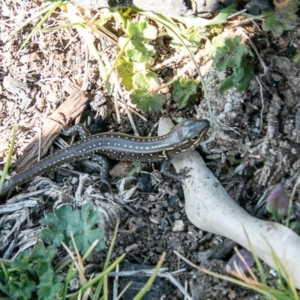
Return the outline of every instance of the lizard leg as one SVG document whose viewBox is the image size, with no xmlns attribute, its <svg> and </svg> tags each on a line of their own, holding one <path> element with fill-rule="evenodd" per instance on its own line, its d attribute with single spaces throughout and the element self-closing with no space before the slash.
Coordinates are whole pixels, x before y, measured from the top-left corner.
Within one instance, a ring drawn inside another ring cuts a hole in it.
<svg viewBox="0 0 300 300">
<path fill-rule="evenodd" d="M 180 181 L 185 178 L 190 177 L 186 174 L 190 171 L 188 170 L 184 170 L 183 172 L 177 173 L 171 172 L 169 169 L 172 158 L 168 158 L 162 162 L 161 171 L 161 173 L 165 175 L 170 178 Z"/>
<path fill-rule="evenodd" d="M 88 129 L 83 125 L 82 124 L 78 124 L 68 128 L 64 128 L 63 126 L 62 134 L 66 136 L 75 136 L 77 134 L 81 137 L 79 138 L 84 138 L 90 135 L 90 133 Z"/>
</svg>

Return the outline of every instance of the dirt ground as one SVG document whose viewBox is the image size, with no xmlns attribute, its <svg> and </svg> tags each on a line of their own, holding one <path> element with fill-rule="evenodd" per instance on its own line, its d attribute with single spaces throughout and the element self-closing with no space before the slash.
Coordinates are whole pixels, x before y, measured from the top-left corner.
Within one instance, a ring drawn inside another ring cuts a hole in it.
<svg viewBox="0 0 300 300">
<path fill-rule="evenodd" d="M 35 244 L 40 227 L 39 221 L 44 215 L 63 203 L 69 203 L 76 208 L 88 201 L 99 210 L 101 225 L 106 230 L 108 244 L 117 218 L 121 218 L 121 227 L 114 250 L 113 259 L 126 252 L 126 262 L 133 264 L 154 266 L 163 252 L 167 253 L 164 265 L 171 272 L 184 269 L 176 278 L 182 285 L 186 284 L 193 299 L 258 299 L 256 293 L 196 271 L 178 259 L 173 250 L 177 251 L 192 262 L 226 275 L 226 265 L 233 253 L 234 244 L 222 237 L 205 232 L 191 224 L 184 211 L 184 199 L 181 184 L 164 177 L 160 174 L 158 165 L 142 164 L 142 170 L 126 183 L 123 178 L 132 167 L 128 164 L 113 162 L 111 174 L 116 197 L 132 208 L 137 215 L 117 203 L 113 203 L 107 190 L 96 183 L 96 172 L 92 173 L 76 163 L 73 169 L 59 168 L 54 174 L 43 174 L 53 180 L 37 179 L 28 187 L 26 183 L 18 193 L 44 188 L 48 191 L 28 198 L 36 200 L 36 205 L 24 207 L 26 198 L 19 198 L 20 207 L 12 212 L 0 215 L 1 253 L 5 253 L 11 242 L 15 244 L 7 258 L 11 258 L 19 251 Z M 255 75 L 247 91 L 239 93 L 233 89 L 223 93 L 217 91 L 218 75 L 212 66 L 205 78 L 211 101 L 214 125 L 209 131 L 203 144 L 198 149 L 210 169 L 220 181 L 231 197 L 251 214 L 267 219 L 273 219 L 265 210 L 263 202 L 268 192 L 281 182 L 290 195 L 300 173 L 300 62 L 294 59 L 300 52 L 300 23 L 298 18 L 296 27 L 277 38 L 269 32 L 262 31 L 260 24 L 248 23 L 228 30 L 242 32 L 250 37 L 257 51 L 255 55 Z M 17 124 L 18 128 L 11 170 L 12 175 L 14 166 L 19 170 L 28 167 L 38 155 L 28 147 L 46 134 L 53 139 L 58 135 L 61 124 L 84 123 L 92 132 L 113 131 L 134 134 L 116 86 L 111 96 L 107 94 L 96 61 L 88 55 L 86 45 L 73 28 L 38 34 L 33 37 L 21 52 L 19 48 L 33 28 L 32 22 L 5 43 L 4 40 L 16 26 L 25 21 L 40 3 L 4 0 L 0 6 L 1 26 L 0 54 L 1 58 L 0 143 L 0 164 L 2 170 L 8 154 L 13 126 Z M 167 90 L 165 94 L 166 102 L 159 114 L 142 113 L 129 104 L 132 116 L 140 135 L 156 135 L 157 122 L 162 115 L 169 115 L 176 124 L 186 118 L 199 117 L 209 119 L 207 104 L 200 89 L 186 108 L 179 110 L 172 98 L 172 89 Z M 183 299 L 182 293 L 166 279 L 160 279 L 158 299 Z M 104 62 L 112 62 L 117 52 L 115 44 L 101 36 L 96 42 Z M 166 81 L 188 62 L 188 58 L 184 56 L 159 70 L 161 77 Z M 173 49 L 169 49 L 166 39 L 160 38 L 155 46 L 159 48 L 155 65 L 174 55 Z M 77 107 L 68 106 L 69 111 L 75 111 L 71 117 L 64 111 L 54 114 L 65 100 L 71 101 L 76 95 L 81 97 Z M 300 222 L 300 209 L 299 192 L 295 193 L 291 218 Z M 97 271 L 97 264 L 103 264 L 104 254 L 99 254 L 90 262 L 91 272 Z M 50 17 L 49 24 L 62 25 L 65 21 L 60 14 Z M 48 154 L 55 151 L 62 145 L 61 141 L 44 150 Z M 79 198 L 76 193 L 78 184 L 84 184 L 86 189 Z M 265 265 L 267 277 L 271 284 L 276 279 Z M 93 174 L 87 179 L 78 178 L 79 172 Z M 31 151 L 35 158 L 23 159 Z M 16 224 L 17 230 L 13 234 L 7 235 Z M 57 124 L 57 132 L 52 133 L 53 123 Z M 79 90 L 86 84 L 84 94 Z M 56 184 L 61 192 L 55 194 Z M 128 100 L 128 94 L 124 91 L 124 99 Z M 199 57 L 198 64 L 203 63 Z"/>
</svg>

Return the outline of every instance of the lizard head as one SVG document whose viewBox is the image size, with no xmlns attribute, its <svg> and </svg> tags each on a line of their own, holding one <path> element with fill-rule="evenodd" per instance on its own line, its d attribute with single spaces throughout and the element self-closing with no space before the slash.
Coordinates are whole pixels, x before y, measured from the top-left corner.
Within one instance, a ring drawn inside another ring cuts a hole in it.
<svg viewBox="0 0 300 300">
<path fill-rule="evenodd" d="M 179 136 L 183 139 L 190 139 L 195 140 L 193 139 L 200 141 L 204 136 L 209 128 L 209 122 L 206 120 L 202 119 L 202 120 L 193 119 L 189 119 L 179 124 L 177 128 Z"/>
</svg>

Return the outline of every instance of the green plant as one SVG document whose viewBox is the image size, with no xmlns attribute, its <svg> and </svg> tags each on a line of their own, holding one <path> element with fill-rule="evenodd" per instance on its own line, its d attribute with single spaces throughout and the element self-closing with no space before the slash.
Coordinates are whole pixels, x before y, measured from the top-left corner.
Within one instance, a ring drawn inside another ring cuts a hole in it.
<svg viewBox="0 0 300 300">
<path fill-rule="evenodd" d="M 55 274 L 52 264 L 53 257 L 55 256 L 57 250 L 53 247 L 45 247 L 42 243 L 32 250 L 21 252 L 19 256 L 11 262 L 6 260 L 1 260 L 0 277 L 0 289 L 3 294 L 13 299 L 55 299 L 58 292 L 63 286 L 60 282 L 62 278 L 57 274 Z"/>
<path fill-rule="evenodd" d="M 116 60 L 118 65 L 117 68 L 123 84 L 126 90 L 131 91 L 130 96 L 132 103 L 137 105 L 138 108 L 144 111 L 150 110 L 157 113 L 161 108 L 164 101 L 164 97 L 159 91 L 164 87 L 173 84 L 174 92 L 174 99 L 181 108 L 187 105 L 188 100 L 190 96 L 196 93 L 196 82 L 192 80 L 177 77 L 162 86 L 157 75 L 150 70 L 154 61 L 155 49 L 149 42 L 157 39 L 157 28 L 149 24 L 147 20 L 142 18 L 140 21 L 135 21 L 123 20 L 126 24 L 125 35 L 119 39 L 119 45 L 121 50 Z M 190 38 L 189 46 L 195 46 L 203 38 L 199 33 L 201 28 L 190 28 L 187 35 L 183 34 L 187 43 Z"/>
<path fill-rule="evenodd" d="M 134 174 L 139 172 L 141 170 L 141 166 L 139 161 L 133 161 L 132 164 L 133 167 L 129 173 L 127 174 L 126 179 L 127 180 L 129 180 Z"/>
<path fill-rule="evenodd" d="M 46 223 L 55 228 L 60 238 L 53 242 L 54 245 L 46 247 L 43 243 L 39 243 L 34 249 L 22 252 L 13 260 L 0 259 L 0 299 L 12 299 L 16 300 L 33 299 L 44 300 L 61 299 L 86 299 L 87 295 L 91 299 L 100 299 L 102 294 L 106 300 L 108 292 L 107 274 L 115 269 L 118 264 L 124 259 L 125 254 L 122 255 L 112 263 L 110 263 L 113 248 L 117 237 L 119 222 L 117 222 L 113 237 L 110 244 L 103 267 L 103 271 L 97 274 L 88 279 L 85 277 L 84 262 L 97 248 L 97 244 L 101 244 L 99 237 L 89 230 L 85 230 L 85 234 L 88 235 L 88 242 L 89 246 L 83 256 L 81 256 L 74 237 L 72 233 L 66 237 L 66 232 L 77 232 L 69 229 L 66 221 L 69 221 L 73 218 L 72 223 L 78 221 L 79 225 L 90 229 L 94 221 L 89 220 L 94 218 L 95 211 L 90 208 L 89 205 L 84 205 L 80 211 L 76 210 L 72 211 L 60 208 L 55 210 L 53 214 L 46 216 Z M 149 290 L 154 280 L 157 275 L 165 257 L 165 252 L 160 259 L 152 275 L 145 286 L 140 290 L 134 299 L 139 300 Z M 63 239 L 63 235 L 67 243 L 71 242 L 73 252 L 62 241 L 62 243 L 69 255 L 65 258 L 57 262 L 57 248 L 55 245 L 58 241 Z M 79 287 L 76 292 L 70 293 L 67 289 L 74 278 L 79 277 Z M 44 234 L 48 240 L 54 234 L 44 229 Z M 53 226 L 53 222 L 61 223 L 61 227 Z M 77 238 L 77 243 L 82 244 L 82 240 Z M 81 224 L 83 220 L 90 225 Z M 73 223 L 70 228 L 75 228 Z M 103 243 L 100 248 L 103 249 Z M 88 215 L 92 216 L 90 219 Z"/>
<path fill-rule="evenodd" d="M 176 90 L 174 99 L 178 102 L 181 108 L 187 104 L 188 96 L 183 97 L 183 95 L 191 86 L 188 95 L 191 95 L 196 92 L 194 86 L 198 84 L 200 79 L 206 100 L 207 100 L 210 112 L 209 96 L 206 90 L 205 83 L 201 75 L 200 70 L 193 56 L 193 52 L 197 50 L 207 35 L 207 27 L 212 26 L 214 31 L 216 25 L 224 23 L 231 12 L 233 8 L 229 7 L 220 12 L 216 17 L 211 20 L 199 18 L 194 19 L 182 17 L 175 19 L 149 12 L 144 12 L 136 8 L 120 9 L 109 9 L 101 10 L 98 17 L 90 20 L 82 16 L 78 8 L 68 1 L 53 1 L 33 16 L 25 21 L 22 25 L 12 32 L 11 37 L 28 24 L 36 19 L 40 19 L 37 24 L 21 46 L 24 47 L 32 36 L 41 32 L 48 32 L 52 30 L 58 30 L 63 28 L 74 27 L 82 38 L 86 41 L 89 51 L 93 57 L 97 59 L 101 76 L 105 83 L 108 93 L 110 93 L 110 76 L 113 70 L 117 68 L 123 85 L 126 90 L 130 92 L 130 99 L 140 109 L 144 111 L 149 110 L 156 112 L 160 110 L 164 102 L 164 97 L 160 92 L 164 87 L 173 85 L 176 80 L 175 86 Z M 156 52 L 155 49 L 151 43 L 159 36 L 167 35 L 172 38 L 171 44 L 179 51 L 183 50 L 187 52 L 195 65 L 199 78 L 192 83 L 188 80 L 180 79 L 181 75 L 176 76 L 169 82 L 162 84 L 158 75 L 151 70 Z M 112 41 L 118 43 L 120 47 L 120 51 L 113 65 L 107 73 L 103 62 L 100 55 L 95 46 L 93 33 L 101 34 L 100 28 L 105 36 Z M 42 28 L 43 24 L 57 8 L 64 12 L 64 16 L 68 18 L 69 23 L 61 26 Z M 120 25 L 125 34 L 119 39 L 102 26 L 108 21 L 113 19 L 117 25 Z M 157 28 L 160 28 L 161 31 L 158 36 Z M 157 24 L 152 25 L 150 21 Z M 186 81 L 187 86 L 183 85 Z"/>
<path fill-rule="evenodd" d="M 131 102 L 137 105 L 138 108 L 144 111 L 150 110 L 154 112 L 158 112 L 161 108 L 164 101 L 164 96 L 158 92 L 160 86 L 158 77 L 155 73 L 151 72 L 147 72 L 143 73 L 138 73 L 133 75 L 132 79 L 133 85 L 133 89 L 130 94 Z"/>
<path fill-rule="evenodd" d="M 183 107 L 187 105 L 187 102 L 190 96 L 196 93 L 196 81 L 176 77 L 174 80 L 162 86 L 157 75 L 153 72 L 150 69 L 154 61 L 155 49 L 149 42 L 155 40 L 157 37 L 157 29 L 146 20 L 136 21 L 132 22 L 127 20 L 127 23 L 124 36 L 119 39 L 119 44 L 121 48 L 120 54 L 118 57 L 118 66 L 117 68 L 123 84 L 126 90 L 131 91 L 130 96 L 132 103 L 137 105 L 138 108 L 144 111 L 150 110 L 157 113 L 161 108 L 164 101 L 164 96 L 158 92 L 164 87 L 173 84 L 174 92 L 174 100 L 178 103 L 179 107 Z M 189 37 L 193 40 L 196 40 L 195 31 L 192 30 Z"/>
<path fill-rule="evenodd" d="M 242 38 L 240 36 L 236 36 L 232 38 L 217 36 L 217 37 L 213 39 L 212 43 L 215 48 L 214 61 L 215 66 L 217 70 L 221 72 L 226 72 L 230 74 L 219 86 L 219 91 L 224 91 L 234 87 L 239 91 L 244 91 L 249 85 L 251 79 L 253 75 L 253 55 L 249 48 L 242 42 Z"/>
<path fill-rule="evenodd" d="M 262 28 L 266 31 L 270 31 L 276 36 L 281 36 L 285 30 L 290 30 L 295 27 L 297 18 L 297 12 L 299 7 L 299 3 L 295 0 L 287 0 L 283 1 L 274 1 L 275 9 L 274 11 L 266 11 L 262 13 L 264 17 Z"/>
<path fill-rule="evenodd" d="M 162 85 L 157 75 L 151 71 L 155 49 L 148 43 L 152 40 L 155 40 L 158 36 L 157 31 L 155 27 L 149 24 L 148 20 L 151 20 L 164 29 L 159 36 L 167 35 L 172 38 L 170 45 L 179 51 L 186 51 L 192 59 L 198 73 L 209 106 L 209 99 L 201 73 L 192 53 L 197 50 L 201 44 L 201 42 L 207 38 L 207 31 L 206 27 L 224 23 L 232 9 L 228 7 L 217 15 L 214 19 L 209 20 L 198 18 L 194 21 L 189 18 L 177 18 L 177 21 L 165 16 L 149 12 L 145 12 L 135 9 L 140 15 L 144 15 L 147 19 L 140 18 L 140 20 L 132 22 L 128 18 L 128 11 L 126 11 L 125 17 L 120 13 L 120 17 L 123 21 L 123 28 L 125 27 L 125 35 L 119 39 L 119 43 L 121 50 L 116 60 L 118 65 L 118 69 L 121 80 L 125 88 L 131 92 L 130 96 L 132 103 L 136 104 L 138 108 L 144 111 L 148 110 L 159 111 L 164 101 L 164 97 L 160 94 L 160 90 L 167 86 L 173 85 L 174 91 L 174 99 L 180 108 L 187 105 L 189 97 L 195 94 L 199 80 L 187 79 L 183 76 L 177 75 L 170 81 Z"/>
<path fill-rule="evenodd" d="M 198 76 L 196 83 L 201 82 L 205 98 L 207 102 L 208 107 L 210 116 L 212 117 L 209 94 L 206 88 L 205 82 L 201 74 L 200 69 L 196 61 L 193 53 L 193 49 L 198 49 L 200 45 L 201 38 L 204 37 L 203 33 L 205 27 L 213 26 L 224 23 L 232 10 L 232 8 L 228 7 L 220 12 L 216 17 L 211 20 L 200 18 L 176 17 L 175 20 L 165 15 L 155 14 L 151 12 L 143 12 L 139 11 L 139 13 L 145 16 L 149 19 L 164 27 L 167 33 L 172 39 L 171 45 L 176 46 L 174 47 L 180 49 L 181 52 L 183 48 L 188 54 L 196 69 Z M 172 80 L 164 85 L 164 87 L 172 84 L 178 80 L 180 80 L 180 76 L 175 76 Z M 187 28 L 184 33 L 182 28 Z"/>
<path fill-rule="evenodd" d="M 85 253 L 94 241 L 98 240 L 98 244 L 95 248 L 96 251 L 100 250 L 104 248 L 104 234 L 100 229 L 94 228 L 98 222 L 99 216 L 97 211 L 93 210 L 90 205 L 87 204 L 82 206 L 81 210 L 73 210 L 70 206 L 66 205 L 56 209 L 54 209 L 53 213 L 49 213 L 41 222 L 42 225 L 48 226 L 48 228 L 43 229 L 40 236 L 43 241 L 50 243 L 57 247 L 63 242 L 70 248 L 73 249 L 73 244 L 70 236 L 74 236 L 75 243 L 78 249 L 81 253 Z"/>
<path fill-rule="evenodd" d="M 8 172 L 11 161 L 12 156 L 13 154 L 15 142 L 16 137 L 17 125 L 15 124 L 13 128 L 12 134 L 11 143 L 8 156 L 0 179 L 0 194 L 1 196 L 2 185 L 4 184 L 6 175 Z"/>
<path fill-rule="evenodd" d="M 5 295 L 13 299 L 59 299 L 58 295 L 64 292 L 64 286 L 61 282 L 60 268 L 55 270 L 53 260 L 57 252 L 57 247 L 59 247 L 64 240 L 70 247 L 74 249 L 74 245 L 79 248 L 81 252 L 91 253 L 90 247 L 92 246 L 94 250 L 100 250 L 104 248 L 104 236 L 102 231 L 98 229 L 91 229 L 97 222 L 99 215 L 88 205 L 84 205 L 81 210 L 73 210 L 68 206 L 63 206 L 54 210 L 54 212 L 46 216 L 42 223 L 49 226 L 50 228 L 42 230 L 41 235 L 42 240 L 53 243 L 53 245 L 47 247 L 41 243 L 36 246 L 33 250 L 24 251 L 12 261 L 4 260 L 0 260 L 1 264 L 0 273 L 0 291 Z M 93 245 L 96 240 L 98 245 Z M 73 233 L 75 237 L 72 242 Z"/>
<path fill-rule="evenodd" d="M 293 61 L 295 63 L 299 63 L 300 61 L 300 53 L 298 53 L 294 56 Z"/>
<path fill-rule="evenodd" d="M 144 111 L 150 110 L 155 112 L 160 110 L 163 102 L 163 95 L 158 93 L 160 83 L 157 75 L 149 70 L 149 67 L 154 63 L 155 48 L 148 42 L 155 40 L 157 36 L 157 30 L 155 26 L 150 25 L 148 21 L 142 18 L 140 21 L 129 21 L 126 13 L 125 15 L 119 14 L 120 17 L 123 21 L 125 35 L 119 38 L 120 51 L 111 70 L 111 72 L 117 63 L 117 67 L 121 81 L 127 91 L 131 91 L 130 96 L 132 103 L 136 104 L 138 108 Z M 112 73 L 110 72 L 108 76 Z"/>
<path fill-rule="evenodd" d="M 196 94 L 197 83 L 193 80 L 191 79 L 187 79 L 183 77 L 179 78 L 181 79 L 175 81 L 173 84 L 173 97 L 174 99 L 177 103 L 180 109 L 181 108 L 185 107 L 188 103 L 188 101 L 192 95 Z"/>
<path fill-rule="evenodd" d="M 46 223 L 52 225 L 52 220 L 62 225 L 58 229 L 55 225 L 57 234 L 65 239 L 68 244 L 71 240 L 72 248 L 76 251 L 77 259 L 73 254 L 69 248 L 65 246 L 70 256 L 56 263 L 57 246 L 58 240 L 54 241 L 52 246 L 45 246 L 42 242 L 31 250 L 22 252 L 13 260 L 0 259 L 0 298 L 4 300 L 3 296 L 9 297 L 9 299 L 66 299 L 70 282 L 75 276 L 79 276 L 81 284 L 79 291 L 67 297 L 73 299 L 79 299 L 79 295 L 84 292 L 93 285 L 97 284 L 96 292 L 100 293 L 103 279 L 106 274 L 114 269 L 116 265 L 120 263 L 124 257 L 124 255 L 120 257 L 113 263 L 109 266 L 112 248 L 115 241 L 118 228 L 117 224 L 113 240 L 112 241 L 103 272 L 97 275 L 91 280 L 87 280 L 84 276 L 83 264 L 86 259 L 95 250 L 104 247 L 102 232 L 99 230 L 98 234 L 90 230 L 84 230 L 83 234 L 87 235 L 86 240 L 82 244 L 82 237 L 78 238 L 79 234 L 77 234 L 77 241 L 81 247 L 84 243 L 83 249 L 89 246 L 83 257 L 81 257 L 74 237 L 72 233 L 67 238 L 65 232 L 77 232 L 74 230 L 74 223 L 78 222 L 78 227 L 89 228 L 96 223 L 92 220 L 97 212 L 91 209 L 89 205 L 84 205 L 80 211 L 76 210 L 72 211 L 61 208 L 55 209 L 53 214 L 46 216 Z M 51 236 L 53 232 L 49 233 L 46 228 L 42 232 L 47 239 Z M 71 219 L 73 223 L 69 229 L 67 224 Z M 82 222 L 87 223 L 83 226 Z M 63 271 L 67 268 L 67 272 Z"/>
</svg>

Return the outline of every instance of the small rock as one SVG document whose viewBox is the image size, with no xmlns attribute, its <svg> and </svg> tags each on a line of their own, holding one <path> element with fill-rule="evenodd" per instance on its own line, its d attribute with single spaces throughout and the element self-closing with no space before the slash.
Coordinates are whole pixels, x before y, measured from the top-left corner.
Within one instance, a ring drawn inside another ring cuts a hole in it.
<svg viewBox="0 0 300 300">
<path fill-rule="evenodd" d="M 168 222 L 165 218 L 161 218 L 160 223 L 161 228 L 164 229 L 167 227 L 168 227 Z"/>
<path fill-rule="evenodd" d="M 181 216 L 182 215 L 178 212 L 176 212 L 173 214 L 173 218 L 176 220 L 179 220 Z"/>
<path fill-rule="evenodd" d="M 240 270 L 243 272 L 245 272 L 247 271 L 247 267 L 251 267 L 253 266 L 255 261 L 254 260 L 252 253 L 246 249 L 243 249 L 239 250 L 239 255 L 237 254 L 235 254 L 231 257 L 226 266 L 226 271 L 228 272 L 231 270 L 237 271 Z M 240 255 L 243 259 L 242 261 L 240 257 Z M 238 270 L 236 268 L 237 266 Z M 246 261 L 246 266 L 245 264 Z"/>
<path fill-rule="evenodd" d="M 138 248 L 138 244 L 134 243 L 135 244 L 130 245 L 125 248 L 125 252 L 129 252 L 134 250 Z"/>
<path fill-rule="evenodd" d="M 156 199 L 154 195 L 150 194 L 148 197 L 148 199 L 150 202 L 154 202 Z"/>
<path fill-rule="evenodd" d="M 159 224 L 160 222 L 160 220 L 156 217 L 150 216 L 149 218 L 151 222 L 155 224 Z"/>
<path fill-rule="evenodd" d="M 274 62 L 275 68 L 279 71 L 277 72 L 288 74 L 290 71 L 292 66 L 291 62 L 287 57 L 279 56 L 277 57 L 276 57 Z"/>
<path fill-rule="evenodd" d="M 110 171 L 109 173 L 112 178 L 121 177 L 126 177 L 128 174 L 132 169 L 133 168 L 131 163 L 123 161 L 121 161 L 115 165 L 114 166 Z"/>
<path fill-rule="evenodd" d="M 72 177 L 71 184 L 74 185 L 78 183 L 78 178 L 76 177 Z"/>
<path fill-rule="evenodd" d="M 163 178 L 161 172 L 157 170 L 153 170 L 151 173 L 152 176 L 151 177 L 152 185 L 156 185 L 158 183 L 163 180 Z"/>
<path fill-rule="evenodd" d="M 197 261 L 201 263 L 202 262 L 208 259 L 208 258 L 211 254 L 211 250 L 208 250 L 204 251 L 199 251 L 197 257 Z"/>
<path fill-rule="evenodd" d="M 172 231 L 175 232 L 180 232 L 184 230 L 184 222 L 181 220 L 175 220 L 173 226 Z"/>
<path fill-rule="evenodd" d="M 182 243 L 181 239 L 180 239 L 176 237 L 172 237 L 170 240 L 169 245 L 168 243 L 169 248 L 174 249 L 178 251 L 181 251 L 182 249 Z"/>
<path fill-rule="evenodd" d="M 180 203 L 180 198 L 176 195 L 172 196 L 168 199 L 168 204 L 171 208 L 175 208 L 178 207 L 179 201 Z"/>
<path fill-rule="evenodd" d="M 138 187 L 141 191 L 145 193 L 149 193 L 152 192 L 153 188 L 151 182 L 151 178 L 149 174 L 143 174 L 142 176 L 138 178 Z"/>
<path fill-rule="evenodd" d="M 180 182 L 176 182 L 172 187 L 173 190 L 177 190 L 177 194 L 181 201 L 182 200 L 184 199 L 184 194 L 183 190 L 182 185 Z"/>
<path fill-rule="evenodd" d="M 236 298 L 236 294 L 235 291 L 231 290 L 228 294 L 228 298 L 231 300 L 235 299 Z"/>
</svg>

